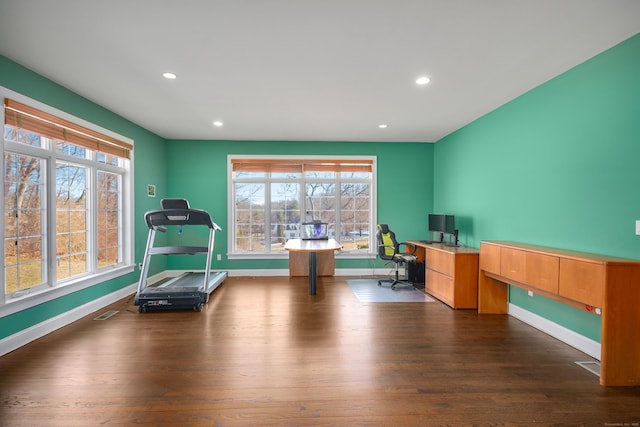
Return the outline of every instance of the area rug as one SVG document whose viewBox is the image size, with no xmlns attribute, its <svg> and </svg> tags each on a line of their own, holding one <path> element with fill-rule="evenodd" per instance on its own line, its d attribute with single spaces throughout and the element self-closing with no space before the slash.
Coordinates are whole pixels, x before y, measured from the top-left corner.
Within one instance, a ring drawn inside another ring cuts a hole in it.
<svg viewBox="0 0 640 427">
<path fill-rule="evenodd" d="M 378 286 L 378 279 L 369 278 L 364 279 L 347 279 L 347 282 L 357 299 L 361 302 L 434 302 L 434 299 L 420 290 L 406 287 L 400 287 L 393 291 L 388 285 Z"/>
</svg>

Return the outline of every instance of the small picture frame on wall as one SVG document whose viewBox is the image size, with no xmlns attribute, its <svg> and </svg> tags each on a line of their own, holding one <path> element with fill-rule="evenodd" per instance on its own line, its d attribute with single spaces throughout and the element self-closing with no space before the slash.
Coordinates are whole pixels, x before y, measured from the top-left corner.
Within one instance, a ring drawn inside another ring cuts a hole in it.
<svg viewBox="0 0 640 427">
<path fill-rule="evenodd" d="M 156 197 L 156 186 L 154 185 L 149 184 L 147 188 L 148 197 Z"/>
</svg>

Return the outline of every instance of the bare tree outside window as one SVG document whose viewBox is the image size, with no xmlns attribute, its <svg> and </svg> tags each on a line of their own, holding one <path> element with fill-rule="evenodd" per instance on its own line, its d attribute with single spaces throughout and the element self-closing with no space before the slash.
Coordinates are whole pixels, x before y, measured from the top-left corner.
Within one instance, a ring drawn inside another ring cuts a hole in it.
<svg viewBox="0 0 640 427">
<path fill-rule="evenodd" d="M 5 152 L 4 161 L 5 228 L 4 233 L 5 257 L 5 293 L 12 293 L 29 289 L 43 284 L 46 279 L 43 268 L 45 262 L 42 244 L 44 229 L 42 218 L 44 214 L 42 201 L 44 172 L 44 160 L 33 157 Z"/>
<path fill-rule="evenodd" d="M 121 179 L 118 174 L 98 171 L 97 176 L 97 206 L 98 210 L 97 223 L 97 234 L 98 252 L 97 256 L 99 268 L 114 265 L 121 261 L 122 248 L 121 237 L 121 225 L 119 219 L 122 213 L 120 196 L 122 192 L 121 185 Z"/>
<path fill-rule="evenodd" d="M 59 162 L 56 169 L 56 265 L 57 279 L 60 280 L 86 273 L 88 267 L 87 251 L 87 220 L 88 210 L 86 201 L 87 169 L 80 166 Z"/>
<path fill-rule="evenodd" d="M 271 184 L 270 222 L 271 234 L 271 250 L 280 251 L 284 251 L 284 244 L 287 240 L 300 237 L 300 205 L 299 200 L 300 190 L 300 186 L 298 182 L 275 182 Z"/>
<path fill-rule="evenodd" d="M 263 251 L 265 246 L 264 242 L 265 236 L 265 227 L 264 223 L 265 213 L 265 185 L 258 183 L 237 183 L 235 187 L 235 209 L 236 215 L 234 223 L 236 232 L 235 235 L 235 243 L 234 247 L 236 251 L 241 252 Z"/>
</svg>

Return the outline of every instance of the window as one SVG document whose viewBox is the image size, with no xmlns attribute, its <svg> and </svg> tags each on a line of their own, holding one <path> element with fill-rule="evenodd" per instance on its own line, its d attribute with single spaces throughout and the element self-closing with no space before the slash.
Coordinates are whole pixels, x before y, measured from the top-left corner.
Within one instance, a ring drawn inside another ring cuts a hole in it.
<svg viewBox="0 0 640 427">
<path fill-rule="evenodd" d="M 34 107 L 35 102 L 13 93 L 23 100 L 4 98 L 3 152 L 4 166 L 4 200 L 3 211 L 4 243 L 3 249 L 4 291 L 0 300 L 1 305 L 36 294 L 67 288 L 73 291 L 110 278 L 123 273 L 121 269 L 133 267 L 132 212 L 126 205 L 132 206 L 131 178 L 132 174 L 130 158 L 133 147 L 129 141 L 46 106 Z"/>
<path fill-rule="evenodd" d="M 41 159 L 35 157 L 5 152 L 4 159 L 5 170 L 4 177 L 5 196 L 4 213 L 5 220 L 4 237 L 5 254 L 4 258 L 5 278 L 5 293 L 11 294 L 37 287 L 46 282 L 46 261 L 43 243 L 45 239 L 46 227 L 46 213 L 41 195 L 45 193 L 44 188 L 44 177 L 46 173 L 45 162 Z"/>
<path fill-rule="evenodd" d="M 284 245 L 288 239 L 300 238 L 300 227 L 303 222 L 318 221 L 327 223 L 329 235 L 339 241 L 343 246 L 342 254 L 359 255 L 368 255 L 372 253 L 375 222 L 375 157 L 352 157 L 280 156 L 276 158 L 261 156 L 229 156 L 230 209 L 229 216 L 233 225 L 229 234 L 230 257 L 281 255 L 285 256 Z"/>
</svg>

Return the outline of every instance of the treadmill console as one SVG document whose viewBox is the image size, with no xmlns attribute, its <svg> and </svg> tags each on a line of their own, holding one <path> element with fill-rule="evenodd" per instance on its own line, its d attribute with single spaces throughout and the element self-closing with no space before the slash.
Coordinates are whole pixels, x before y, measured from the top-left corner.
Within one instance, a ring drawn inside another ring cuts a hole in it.
<svg viewBox="0 0 640 427">
<path fill-rule="evenodd" d="M 186 199 L 178 198 L 173 198 L 171 199 L 162 199 L 161 202 L 162 209 L 168 210 L 171 209 L 189 209 L 189 204 L 187 200 Z"/>
</svg>

